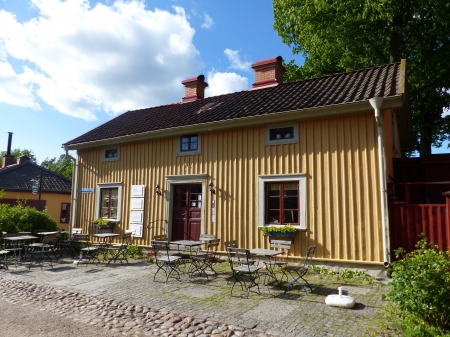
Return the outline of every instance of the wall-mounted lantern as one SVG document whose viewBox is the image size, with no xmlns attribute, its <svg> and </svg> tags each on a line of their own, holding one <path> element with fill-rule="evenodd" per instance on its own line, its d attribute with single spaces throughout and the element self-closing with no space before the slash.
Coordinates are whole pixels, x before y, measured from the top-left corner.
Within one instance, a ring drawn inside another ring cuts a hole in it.
<svg viewBox="0 0 450 337">
<path fill-rule="evenodd" d="M 208 184 L 210 192 L 213 194 L 215 194 L 215 189 L 213 188 L 214 186 L 212 182 L 210 182 L 209 186 Z"/>
<path fill-rule="evenodd" d="M 159 184 L 158 183 L 155 187 L 155 191 L 157 195 L 161 196 L 162 194 Z"/>
</svg>

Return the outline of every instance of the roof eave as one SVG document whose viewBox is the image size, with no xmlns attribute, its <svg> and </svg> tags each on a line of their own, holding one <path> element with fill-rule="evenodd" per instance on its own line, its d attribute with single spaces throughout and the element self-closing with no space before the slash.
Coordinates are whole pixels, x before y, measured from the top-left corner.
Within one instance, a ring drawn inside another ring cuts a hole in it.
<svg viewBox="0 0 450 337">
<path fill-rule="evenodd" d="M 283 121 L 303 120 L 315 118 L 335 116 L 365 112 L 368 112 L 373 110 L 368 100 L 362 101 L 303 109 L 278 112 L 262 115 L 230 119 L 199 124 L 163 129 L 137 134 L 111 138 L 89 142 L 67 145 L 68 150 L 78 150 L 106 146 L 111 146 L 121 144 L 161 138 L 165 138 L 177 136 L 188 133 L 221 130 L 239 127 L 262 125 L 276 122 L 280 122 L 280 115 Z M 383 109 L 394 109 L 403 107 L 403 94 L 385 98 L 383 102 Z"/>
</svg>

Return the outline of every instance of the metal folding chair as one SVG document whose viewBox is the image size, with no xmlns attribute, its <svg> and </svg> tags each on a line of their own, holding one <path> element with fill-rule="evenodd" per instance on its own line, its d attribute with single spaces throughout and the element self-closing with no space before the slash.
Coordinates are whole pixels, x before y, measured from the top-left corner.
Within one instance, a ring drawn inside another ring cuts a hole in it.
<svg viewBox="0 0 450 337">
<path fill-rule="evenodd" d="M 287 265 L 284 269 L 285 272 L 289 273 L 292 279 L 290 283 L 286 286 L 285 293 L 293 288 L 295 284 L 299 284 L 304 290 L 307 296 L 308 295 L 306 286 L 308 286 L 312 293 L 312 287 L 304 277 L 307 273 L 311 264 L 313 259 L 316 245 L 308 247 L 306 255 L 303 266 L 291 266 Z M 299 281 L 302 280 L 303 282 Z"/>
<path fill-rule="evenodd" d="M 268 272 L 266 276 L 273 279 L 279 284 L 282 282 L 284 277 L 286 277 L 286 281 L 288 281 L 288 276 L 284 268 L 287 266 L 287 259 L 289 250 L 291 249 L 292 241 L 288 240 L 270 240 L 270 248 L 273 250 L 277 250 L 285 252 L 285 260 L 280 260 L 278 255 L 264 262 L 264 263 Z M 275 268 L 279 267 L 282 272 L 282 275 L 280 279 L 276 279 Z"/>
<path fill-rule="evenodd" d="M 243 248 L 227 247 L 228 258 L 231 269 L 234 282 L 231 288 L 230 295 L 232 296 L 234 287 L 236 283 L 240 284 L 242 290 L 247 289 L 247 299 L 251 288 L 256 287 L 258 290 L 258 294 L 260 291 L 259 286 L 256 281 L 259 276 L 258 271 L 262 268 L 252 263 L 254 262 L 251 258 L 250 250 Z"/>
<path fill-rule="evenodd" d="M 100 252 L 100 247 L 98 246 L 92 246 L 89 241 L 89 235 L 87 234 L 76 234 L 75 236 L 74 234 L 75 242 L 80 245 L 81 249 L 80 250 L 80 257 L 77 263 L 78 264 L 83 263 L 88 264 L 92 262 L 96 264 L 96 267 L 101 262 L 98 257 L 98 256 Z"/>
<path fill-rule="evenodd" d="M 111 255 L 107 264 L 108 266 L 112 261 L 116 262 L 117 260 L 121 262 L 121 265 L 125 260 L 127 264 L 128 263 L 127 256 L 126 257 L 127 252 L 127 248 L 128 246 L 131 242 L 133 232 L 131 231 L 127 231 L 123 234 L 122 241 L 120 244 L 113 244 L 109 247 L 107 249 L 107 253 Z"/>
<path fill-rule="evenodd" d="M 46 260 L 50 265 L 53 269 L 52 256 L 57 260 L 59 259 L 58 252 L 59 254 L 58 247 L 58 242 L 60 239 L 60 234 L 45 235 L 41 242 L 37 243 L 33 243 L 28 245 L 29 253 L 33 261 L 29 265 L 29 270 L 34 264 L 38 264 L 42 270 L 43 264 Z"/>
<path fill-rule="evenodd" d="M 166 278 L 165 283 L 167 283 L 169 278 L 174 272 L 176 275 L 176 279 L 180 280 L 180 274 L 181 272 L 179 268 L 181 256 L 170 255 L 170 244 L 166 241 L 152 241 L 152 249 L 154 253 L 155 262 L 158 269 L 155 273 L 153 281 L 155 281 L 157 274 L 162 270 L 165 274 Z"/>
<path fill-rule="evenodd" d="M 197 254 L 192 256 L 192 265 L 189 272 L 190 276 L 197 274 L 200 276 L 203 275 L 210 279 L 206 271 L 207 269 L 211 270 L 215 275 L 216 272 L 213 266 L 216 262 L 216 254 L 218 247 L 220 243 L 220 239 L 209 239 L 206 243 L 206 249 L 203 251 L 201 251 Z"/>
</svg>

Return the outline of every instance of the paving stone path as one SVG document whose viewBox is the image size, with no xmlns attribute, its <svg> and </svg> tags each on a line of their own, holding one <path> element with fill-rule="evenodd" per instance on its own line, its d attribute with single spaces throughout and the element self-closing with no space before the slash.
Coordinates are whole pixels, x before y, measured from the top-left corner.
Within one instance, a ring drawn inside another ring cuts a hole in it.
<svg viewBox="0 0 450 337">
<path fill-rule="evenodd" d="M 156 266 L 144 262 L 134 261 L 128 265 L 104 266 L 77 266 L 67 260 L 53 267 L 27 269 L 19 266 L 16 270 L 12 265 L 9 271 L 0 274 L 0 296 L 5 300 L 22 305 L 36 306 L 61 316 L 71 318 L 81 323 L 103 327 L 111 332 L 134 336 L 179 336 L 183 337 L 224 336 L 286 336 L 359 336 L 376 334 L 378 326 L 377 314 L 383 307 L 382 295 L 386 289 L 381 283 L 363 286 L 356 284 L 343 284 L 313 276 L 309 278 L 315 291 L 307 296 L 300 287 L 286 294 L 280 289 L 261 287 L 261 294 L 251 293 L 248 299 L 237 291 L 237 296 L 230 297 L 229 274 L 225 268 L 216 275 L 208 278 L 190 278 L 186 275 L 181 281 L 171 280 L 167 283 L 152 281 Z M 337 287 L 342 285 L 347 294 L 356 298 L 358 304 L 351 310 L 327 307 L 324 303 L 325 296 L 337 292 Z"/>
</svg>

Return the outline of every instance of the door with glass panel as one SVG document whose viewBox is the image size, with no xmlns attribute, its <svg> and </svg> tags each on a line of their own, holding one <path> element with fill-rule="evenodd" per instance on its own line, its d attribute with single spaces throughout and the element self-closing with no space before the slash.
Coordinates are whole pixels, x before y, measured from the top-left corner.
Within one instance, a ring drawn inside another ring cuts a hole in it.
<svg viewBox="0 0 450 337">
<path fill-rule="evenodd" d="M 201 229 L 201 210 L 203 205 L 202 194 L 202 185 L 198 184 L 194 185 L 175 185 L 174 189 L 173 198 L 172 235 L 172 240 L 199 240 Z"/>
</svg>

